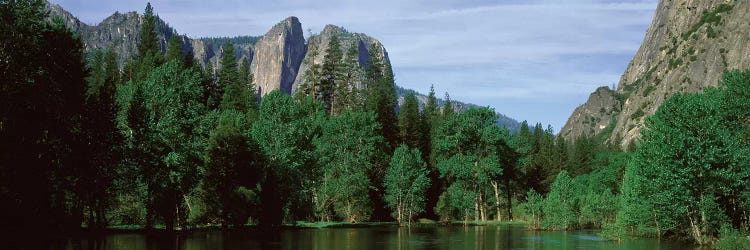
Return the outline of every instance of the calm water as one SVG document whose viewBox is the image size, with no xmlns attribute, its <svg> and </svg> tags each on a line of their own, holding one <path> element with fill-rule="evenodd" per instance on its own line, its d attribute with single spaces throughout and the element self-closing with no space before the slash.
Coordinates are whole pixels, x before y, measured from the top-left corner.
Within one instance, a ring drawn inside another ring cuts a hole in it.
<svg viewBox="0 0 750 250">
<path fill-rule="evenodd" d="M 693 246 L 657 239 L 642 239 L 625 241 L 620 243 L 601 240 L 594 231 L 552 232 L 527 231 L 523 225 L 504 225 L 500 226 L 453 226 L 449 227 L 427 226 L 407 228 L 401 228 L 394 226 L 386 226 L 359 228 L 293 229 L 287 229 L 276 232 L 265 232 L 254 230 L 231 231 L 227 232 L 216 231 L 194 232 L 182 234 L 169 234 L 153 236 L 147 236 L 140 234 L 117 234 L 95 238 L 69 239 L 57 242 L 50 249 L 131 249 L 135 250 L 168 249 L 184 249 L 188 250 L 209 249 L 381 249 L 691 249 Z"/>
</svg>

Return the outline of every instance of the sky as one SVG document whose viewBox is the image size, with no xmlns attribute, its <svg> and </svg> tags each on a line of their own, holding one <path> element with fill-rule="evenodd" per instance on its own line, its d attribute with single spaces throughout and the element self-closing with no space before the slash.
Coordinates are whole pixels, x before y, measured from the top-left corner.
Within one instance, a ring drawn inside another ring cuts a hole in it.
<svg viewBox="0 0 750 250">
<path fill-rule="evenodd" d="M 615 85 L 640 46 L 657 6 L 658 0 L 517 0 L 501 1 L 471 0 L 386 0 L 370 1 L 324 0 L 307 1 L 299 0 L 211 0 L 153 0 L 154 12 L 180 33 L 191 37 L 251 35 L 263 35 L 275 24 L 289 16 L 297 16 L 305 29 L 317 33 L 327 24 L 335 24 L 353 32 L 365 33 L 381 41 L 388 51 L 398 85 L 426 93 L 433 84 L 440 98 L 447 92 L 452 99 L 492 107 L 498 112 L 520 121 L 527 120 L 532 124 L 538 122 L 551 125 L 558 132 L 575 108 L 585 102 L 590 94 L 598 87 Z M 85 23 L 95 25 L 114 12 L 143 11 L 146 1 L 138 0 L 50 0 L 66 9 Z"/>
</svg>

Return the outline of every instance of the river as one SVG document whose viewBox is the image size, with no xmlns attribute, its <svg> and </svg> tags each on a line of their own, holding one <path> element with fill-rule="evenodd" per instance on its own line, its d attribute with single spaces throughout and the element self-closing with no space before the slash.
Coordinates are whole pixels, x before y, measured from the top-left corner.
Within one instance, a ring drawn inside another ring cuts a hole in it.
<svg viewBox="0 0 750 250">
<path fill-rule="evenodd" d="M 105 236 L 69 238 L 52 243 L 49 249 L 86 249 L 101 250 L 124 249 L 140 250 L 163 249 L 183 249 L 187 250 L 216 249 L 228 250 L 237 249 L 372 249 L 380 250 L 387 249 L 671 249 L 693 249 L 692 245 L 668 240 L 650 239 L 636 239 L 617 242 L 603 240 L 596 235 L 596 231 L 573 231 L 569 232 L 529 231 L 522 225 L 496 225 L 491 226 L 419 226 L 410 228 L 393 226 L 378 226 L 353 228 L 287 229 L 271 232 L 250 229 L 223 231 L 199 231 L 175 234 L 146 235 L 131 233 L 110 234 Z"/>
</svg>

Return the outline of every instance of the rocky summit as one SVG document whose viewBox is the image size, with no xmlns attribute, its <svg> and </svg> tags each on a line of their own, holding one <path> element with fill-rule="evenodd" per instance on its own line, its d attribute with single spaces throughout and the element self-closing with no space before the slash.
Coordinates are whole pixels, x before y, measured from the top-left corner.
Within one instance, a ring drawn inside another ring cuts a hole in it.
<svg viewBox="0 0 750 250">
<path fill-rule="evenodd" d="M 329 24 L 324 27 L 320 34 L 311 35 L 308 42 L 308 52 L 305 56 L 294 84 L 295 88 L 304 84 L 306 79 L 306 73 L 312 63 L 322 65 L 328 46 L 330 40 L 332 36 L 337 36 L 340 40 L 342 52 L 346 52 L 352 46 L 357 46 L 358 56 L 358 61 L 360 66 L 365 67 L 371 45 L 374 44 L 379 48 L 381 63 L 390 62 L 387 51 L 380 41 L 365 34 L 359 33 L 352 33 L 341 27 Z M 362 88 L 365 86 L 358 86 Z"/>
<path fill-rule="evenodd" d="M 259 87 L 259 92 L 264 95 L 274 90 L 279 89 L 286 93 L 291 93 L 292 86 L 297 76 L 300 65 L 307 50 L 303 32 L 299 20 L 295 17 L 289 17 L 276 25 L 261 38 L 255 45 L 255 53 L 252 60 L 251 67 L 254 77 L 256 86 Z"/>
<path fill-rule="evenodd" d="M 604 98 L 601 88 L 591 95 L 587 102 L 575 110 L 560 133 L 569 140 L 581 135 L 592 136 L 602 131 L 612 132 L 607 137 L 610 142 L 624 148 L 637 140 L 648 116 L 654 114 L 660 104 L 676 92 L 700 92 L 708 86 L 716 86 L 724 71 L 734 69 L 745 69 L 750 67 L 750 18 L 750 0 L 707 0 L 703 1 L 683 0 L 661 0 L 655 12 L 654 17 L 641 46 L 623 74 L 616 90 L 611 97 Z M 616 120 L 608 124 L 605 116 L 611 116 Z M 596 114 L 596 110 L 604 110 L 603 115 Z"/>
</svg>

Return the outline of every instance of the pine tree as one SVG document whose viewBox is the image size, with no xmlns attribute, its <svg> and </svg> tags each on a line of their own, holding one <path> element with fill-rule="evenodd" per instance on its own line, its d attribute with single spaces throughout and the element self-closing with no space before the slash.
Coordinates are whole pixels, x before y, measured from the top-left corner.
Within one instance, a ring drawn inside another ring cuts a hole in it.
<svg viewBox="0 0 750 250">
<path fill-rule="evenodd" d="M 321 66 L 315 62 L 315 58 L 319 55 L 318 45 L 311 36 L 308 40 L 308 47 L 309 55 L 310 56 L 306 57 L 308 68 L 305 72 L 305 78 L 303 84 L 299 87 L 295 96 L 299 99 L 306 96 L 312 96 L 314 102 L 318 100 L 317 95 L 321 77 L 320 74 Z"/>
<path fill-rule="evenodd" d="M 439 121 L 439 108 L 435 94 L 434 87 L 431 85 L 426 105 L 422 110 L 421 117 L 421 130 L 422 136 L 420 148 L 422 152 L 423 160 L 428 163 L 429 176 L 432 184 L 427 191 L 426 204 L 427 208 L 435 208 L 439 199 L 440 194 L 443 192 L 443 182 L 440 178 L 440 174 L 434 163 L 433 144 L 433 132 Z M 428 217 L 436 218 L 437 216 L 432 209 L 427 209 Z"/>
<path fill-rule="evenodd" d="M 100 50 L 95 51 L 89 67 L 91 74 L 88 79 L 88 83 L 85 120 L 82 126 L 86 132 L 88 162 L 84 165 L 88 168 L 81 172 L 83 177 L 79 179 L 83 184 L 88 210 L 87 224 L 92 228 L 104 228 L 106 221 L 106 210 L 110 204 L 111 197 L 114 193 L 113 184 L 119 161 L 119 146 L 122 142 L 117 132 L 116 119 L 116 109 L 114 97 L 120 74 L 114 50 L 110 48 L 105 54 Z"/>
<path fill-rule="evenodd" d="M 336 88 L 337 106 L 343 108 L 348 108 L 354 110 L 359 110 L 363 105 L 363 98 L 359 86 L 362 80 L 362 70 L 359 64 L 359 52 L 358 48 L 359 40 L 354 39 L 348 49 L 343 64 L 343 71 L 342 84 L 338 84 Z"/>
<path fill-rule="evenodd" d="M 153 14 L 153 9 L 150 3 L 147 3 L 142 19 L 142 23 L 140 33 L 140 40 L 138 44 L 138 53 L 134 62 L 133 60 L 134 65 L 128 67 L 135 71 L 131 75 L 133 80 L 137 83 L 141 82 L 148 77 L 152 70 L 159 66 L 162 62 L 162 56 L 158 42 L 158 38 L 155 25 L 155 17 Z"/>
<path fill-rule="evenodd" d="M 155 24 L 155 18 L 153 14 L 153 9 L 149 1 L 145 9 L 142 19 L 142 23 L 140 31 L 140 41 L 138 45 L 138 56 L 142 58 L 147 56 L 149 53 L 153 54 L 157 54 L 158 49 L 159 51 L 158 40 Z"/>
<path fill-rule="evenodd" d="M 254 83 L 254 76 L 251 71 L 250 64 L 247 59 L 243 59 L 240 65 L 239 72 L 240 82 L 242 87 L 248 90 L 249 98 L 249 104 L 248 109 L 257 111 L 258 107 L 258 100 L 259 94 L 256 87 Z"/>
<path fill-rule="evenodd" d="M 213 65 L 213 61 L 207 61 L 205 66 L 205 70 L 202 70 L 203 79 L 202 82 L 202 89 L 204 93 L 203 100 L 206 105 L 208 109 L 213 110 L 218 108 L 221 99 L 217 99 L 217 96 L 221 96 L 218 92 L 215 69 Z"/>
<path fill-rule="evenodd" d="M 177 60 L 181 63 L 185 63 L 184 61 L 185 57 L 183 54 L 183 48 L 182 43 L 181 36 L 177 35 L 178 34 L 174 34 L 169 38 L 165 59 L 165 61 Z"/>
<path fill-rule="evenodd" d="M 327 111 L 327 113 L 332 114 L 336 112 L 337 107 L 333 107 L 336 101 L 335 91 L 338 87 L 337 85 L 342 84 L 341 79 L 342 58 L 343 58 L 341 47 L 338 36 L 334 35 L 331 35 L 323 62 L 321 73 L 321 79 L 319 87 L 316 90 L 317 99 L 322 100 L 324 107 Z"/>
<path fill-rule="evenodd" d="M 420 140 L 422 136 L 419 111 L 418 102 L 414 93 L 410 93 L 405 96 L 404 101 L 400 108 L 398 124 L 400 133 L 400 140 L 411 148 L 418 148 L 420 145 Z"/>
<path fill-rule="evenodd" d="M 227 43 L 224 47 L 226 53 L 221 62 L 227 67 L 223 66 L 219 74 L 219 84 L 224 91 L 221 101 L 220 108 L 223 110 L 233 109 L 245 113 L 251 111 L 254 113 L 257 112 L 257 103 L 255 98 L 255 89 L 250 71 L 249 63 L 244 59 L 238 70 L 231 43 Z"/>
<path fill-rule="evenodd" d="M 451 116 L 455 113 L 455 108 L 454 110 L 453 102 L 450 97 L 450 95 L 446 92 L 445 94 L 443 107 L 442 108 L 442 119 L 446 119 Z"/>
<path fill-rule="evenodd" d="M 241 84 L 238 70 L 238 66 L 236 57 L 234 51 L 234 47 L 231 42 L 227 41 L 222 48 L 221 68 L 219 69 L 218 76 L 218 82 L 215 90 L 212 92 L 216 101 L 217 101 L 221 104 L 224 95 L 230 85 L 235 84 Z M 223 109 L 228 108 L 221 105 Z"/>
<path fill-rule="evenodd" d="M 424 108 L 423 109 L 423 116 L 430 124 L 433 122 L 437 115 L 439 111 L 438 109 L 439 109 L 436 96 L 435 95 L 434 85 L 430 85 L 430 90 L 428 94 L 427 101 Z"/>
<path fill-rule="evenodd" d="M 365 77 L 367 81 L 368 89 L 372 87 L 371 85 L 375 85 L 382 80 L 383 76 L 383 67 L 379 53 L 380 48 L 378 47 L 376 43 L 372 43 L 368 51 L 368 57 L 366 62 L 366 66 Z"/>
</svg>

